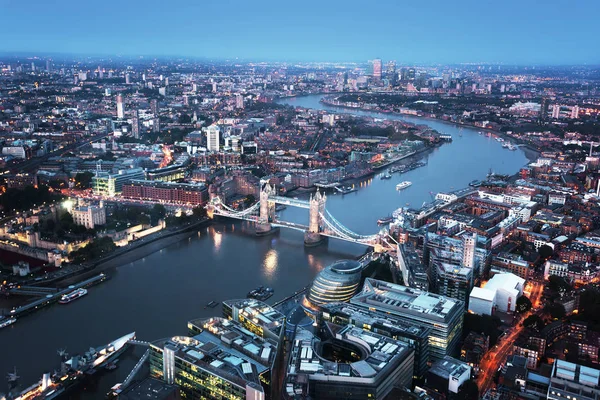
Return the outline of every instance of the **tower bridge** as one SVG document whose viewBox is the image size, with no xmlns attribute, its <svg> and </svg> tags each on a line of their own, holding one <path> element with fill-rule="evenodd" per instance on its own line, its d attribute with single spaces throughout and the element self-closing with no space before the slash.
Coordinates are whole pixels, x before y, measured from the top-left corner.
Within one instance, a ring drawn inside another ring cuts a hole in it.
<svg viewBox="0 0 600 400">
<path fill-rule="evenodd" d="M 274 228 L 282 227 L 304 232 L 304 242 L 306 246 L 315 246 L 320 244 L 328 237 L 373 247 L 376 252 L 395 251 L 396 247 L 396 241 L 390 237 L 385 229 L 371 235 L 363 235 L 353 232 L 337 220 L 326 208 L 327 195 L 318 191 L 307 200 L 294 199 L 277 195 L 275 188 L 265 183 L 260 192 L 259 201 L 246 209 L 239 211 L 227 206 L 220 197 L 214 197 L 206 207 L 209 217 L 220 216 L 254 222 L 258 236 L 272 232 Z M 308 226 L 279 219 L 276 214 L 275 209 L 278 204 L 305 209 L 309 211 Z"/>
</svg>

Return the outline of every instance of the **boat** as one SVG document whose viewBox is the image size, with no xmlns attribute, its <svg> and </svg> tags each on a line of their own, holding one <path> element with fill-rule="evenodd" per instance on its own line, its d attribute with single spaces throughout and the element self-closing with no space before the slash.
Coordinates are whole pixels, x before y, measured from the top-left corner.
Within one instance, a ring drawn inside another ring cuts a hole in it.
<svg viewBox="0 0 600 400">
<path fill-rule="evenodd" d="M 396 189 L 398 190 L 401 190 L 406 188 L 412 185 L 412 182 L 408 181 L 404 181 L 396 185 Z"/>
<path fill-rule="evenodd" d="M 9 398 L 33 400 L 52 400 L 62 395 L 67 391 L 80 383 L 86 377 L 94 373 L 100 368 L 112 369 L 116 368 L 116 360 L 127 348 L 130 341 L 135 339 L 135 331 L 117 339 L 111 342 L 106 345 L 95 348 L 91 348 L 82 355 L 76 355 L 69 358 L 64 350 L 60 350 L 59 354 L 63 360 L 60 371 L 53 374 L 45 373 L 40 381 L 30 386 L 19 392 L 12 392 Z M 9 383 L 13 388 L 17 386 L 18 377 L 15 369 L 15 373 L 9 374 Z M 109 367 L 112 363 L 114 367 Z"/>
<path fill-rule="evenodd" d="M 67 304 L 81 297 L 86 295 L 88 293 L 86 289 L 80 288 L 79 289 L 64 295 L 60 298 L 59 303 L 62 304 Z"/>
<path fill-rule="evenodd" d="M 212 301 L 208 303 L 207 306 L 208 307 L 213 308 L 217 306 L 219 304 L 215 301 Z"/>
<path fill-rule="evenodd" d="M 274 292 L 273 288 L 260 286 L 259 287 L 248 292 L 247 297 L 263 301 L 266 300 L 272 296 L 273 296 Z"/>
<path fill-rule="evenodd" d="M 385 173 L 387 174 L 382 175 L 380 179 L 383 180 L 391 179 L 392 177 L 389 173 Z"/>
<path fill-rule="evenodd" d="M 482 185 L 482 182 L 478 180 L 474 180 L 469 183 L 469 186 L 474 187 L 478 187 Z"/>
<path fill-rule="evenodd" d="M 0 319 L 0 329 L 3 328 L 7 327 L 11 325 L 17 321 L 17 319 L 13 317 L 9 318 L 6 318 Z"/>
<path fill-rule="evenodd" d="M 400 166 L 395 166 L 391 168 L 390 167 L 389 173 L 401 172 L 402 171 L 406 168 L 404 165 L 398 165 Z"/>
<path fill-rule="evenodd" d="M 504 148 L 508 148 L 510 145 L 510 143 L 506 142 L 502 144 L 503 149 Z"/>
<path fill-rule="evenodd" d="M 282 211 L 286 209 L 287 207 L 286 205 L 280 204 L 276 204 L 275 209 L 275 211 Z"/>
<path fill-rule="evenodd" d="M 378 225 L 385 225 L 390 223 L 394 221 L 394 217 L 390 216 L 389 217 L 381 218 L 377 220 Z"/>
<path fill-rule="evenodd" d="M 516 151 L 517 149 L 517 145 L 516 147 L 513 143 L 509 143 L 507 147 L 508 149 L 512 151 Z"/>
</svg>

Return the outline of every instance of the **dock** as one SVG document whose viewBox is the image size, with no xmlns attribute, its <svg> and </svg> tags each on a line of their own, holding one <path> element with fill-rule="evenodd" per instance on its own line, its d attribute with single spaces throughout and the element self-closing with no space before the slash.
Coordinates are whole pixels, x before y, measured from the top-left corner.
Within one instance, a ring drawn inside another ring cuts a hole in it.
<svg viewBox="0 0 600 400">
<path fill-rule="evenodd" d="M 86 288 L 102 282 L 107 279 L 107 274 L 101 273 L 93 277 L 70 286 L 61 290 L 48 288 L 44 293 L 44 297 L 33 301 L 23 306 L 17 307 L 11 310 L 9 315 L 12 317 L 16 317 L 24 315 L 28 313 L 33 312 L 56 302 L 64 295 L 80 288 Z M 22 291 L 23 287 L 12 289 L 10 291 Z M 29 291 L 29 287 L 25 287 L 25 292 L 29 292 L 29 294 L 33 294 L 33 292 Z M 35 288 L 39 290 L 43 288 Z M 48 292 L 51 290 L 55 292 Z"/>
</svg>

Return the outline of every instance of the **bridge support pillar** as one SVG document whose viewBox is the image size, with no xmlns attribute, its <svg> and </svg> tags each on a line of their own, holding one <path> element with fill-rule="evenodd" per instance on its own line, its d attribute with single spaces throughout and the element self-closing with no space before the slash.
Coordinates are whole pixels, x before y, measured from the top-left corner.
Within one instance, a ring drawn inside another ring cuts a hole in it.
<svg viewBox="0 0 600 400">
<path fill-rule="evenodd" d="M 318 245 L 324 242 L 327 239 L 319 233 L 321 228 L 320 226 L 321 218 L 325 210 L 326 196 L 317 191 L 315 195 L 310 197 L 309 204 L 309 229 L 305 233 L 304 244 L 309 247 Z"/>
<path fill-rule="evenodd" d="M 312 247 L 317 246 L 327 241 L 327 237 L 323 236 L 322 235 L 318 233 L 314 233 L 309 231 L 305 231 L 304 240 L 304 245 L 307 247 Z"/>
<path fill-rule="evenodd" d="M 256 235 L 261 236 L 267 235 L 278 231 L 280 228 L 273 228 L 270 222 L 273 221 L 275 213 L 275 204 L 269 200 L 269 196 L 275 194 L 275 189 L 267 183 L 261 188 L 259 202 L 260 200 L 259 216 L 258 221 L 255 226 Z"/>
</svg>

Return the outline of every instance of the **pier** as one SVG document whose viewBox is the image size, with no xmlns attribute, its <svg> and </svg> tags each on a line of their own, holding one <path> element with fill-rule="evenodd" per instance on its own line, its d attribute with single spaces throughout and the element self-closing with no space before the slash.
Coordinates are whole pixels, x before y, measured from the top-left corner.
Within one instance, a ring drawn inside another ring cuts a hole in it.
<svg viewBox="0 0 600 400">
<path fill-rule="evenodd" d="M 93 277 L 61 290 L 46 288 L 34 288 L 38 291 L 51 290 L 57 290 L 53 293 L 43 293 L 44 297 L 36 300 L 23 306 L 17 307 L 11 310 L 9 314 L 12 317 L 18 317 L 45 307 L 56 302 L 64 295 L 80 288 L 86 288 L 105 281 L 108 277 L 103 273 L 102 273 Z M 24 287 L 18 287 L 14 289 L 11 289 L 9 293 L 16 291 L 22 291 Z M 31 290 L 28 294 L 35 295 Z"/>
</svg>

